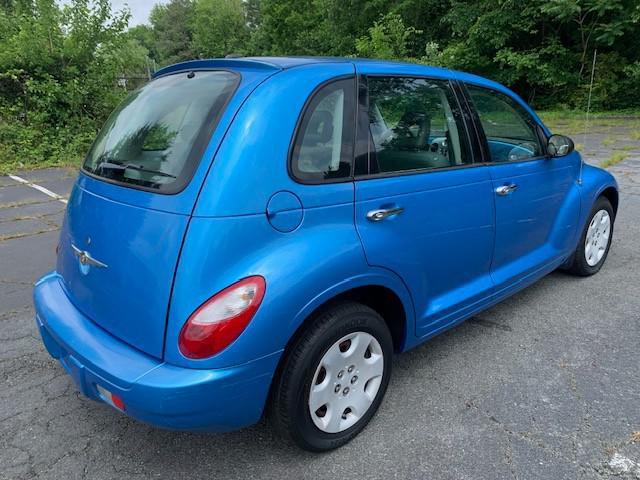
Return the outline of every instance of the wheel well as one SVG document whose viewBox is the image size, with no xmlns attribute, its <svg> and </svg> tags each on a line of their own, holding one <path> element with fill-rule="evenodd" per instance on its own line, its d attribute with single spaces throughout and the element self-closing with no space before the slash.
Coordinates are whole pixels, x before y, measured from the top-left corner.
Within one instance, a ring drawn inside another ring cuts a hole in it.
<svg viewBox="0 0 640 480">
<path fill-rule="evenodd" d="M 348 300 L 358 302 L 368 306 L 380 314 L 390 331 L 392 336 L 395 351 L 400 351 L 404 343 L 406 331 L 406 316 L 402 302 L 396 294 L 391 290 L 385 287 L 379 286 L 364 286 L 348 291 L 335 297 L 332 301 L 337 302 Z"/>
<path fill-rule="evenodd" d="M 617 215 L 618 206 L 619 200 L 619 195 L 617 190 L 613 187 L 608 187 L 600 194 L 608 199 L 612 206 L 613 210 L 614 216 Z"/>
<path fill-rule="evenodd" d="M 304 331 L 307 324 L 315 318 L 318 314 L 334 305 L 347 301 L 353 301 L 361 303 L 371 308 L 381 315 L 390 330 L 392 337 L 395 351 L 400 351 L 404 344 L 406 329 L 406 316 L 403 305 L 399 297 L 391 290 L 386 287 L 371 285 L 352 289 L 342 293 L 328 300 L 316 308 L 296 331 L 290 340 L 287 345 L 286 351 Z"/>
<path fill-rule="evenodd" d="M 403 305 L 399 297 L 390 289 L 380 286 L 371 285 L 355 288 L 342 293 L 328 300 L 316 308 L 297 329 L 288 341 L 274 374 L 268 398 L 269 398 L 265 411 L 265 415 L 269 415 L 268 411 L 271 407 L 275 387 L 278 382 L 288 354 L 291 348 L 304 333 L 310 322 L 326 309 L 344 301 L 356 301 L 368 306 L 380 314 L 388 327 L 392 336 L 395 352 L 401 351 L 404 345 L 406 330 L 406 316 Z"/>
</svg>

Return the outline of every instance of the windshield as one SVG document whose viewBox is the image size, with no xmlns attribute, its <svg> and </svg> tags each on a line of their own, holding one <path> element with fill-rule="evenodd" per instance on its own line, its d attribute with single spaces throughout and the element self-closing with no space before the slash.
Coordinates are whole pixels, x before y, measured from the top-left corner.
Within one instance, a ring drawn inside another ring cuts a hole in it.
<svg viewBox="0 0 640 480">
<path fill-rule="evenodd" d="M 83 165 L 85 171 L 112 181 L 140 188 L 156 190 L 163 193 L 174 193 L 182 189 L 189 181 L 203 153 L 215 125 L 236 87 L 238 75 L 227 71 L 201 71 L 179 73 L 158 78 L 129 95 L 112 113 L 96 139 Z"/>
</svg>

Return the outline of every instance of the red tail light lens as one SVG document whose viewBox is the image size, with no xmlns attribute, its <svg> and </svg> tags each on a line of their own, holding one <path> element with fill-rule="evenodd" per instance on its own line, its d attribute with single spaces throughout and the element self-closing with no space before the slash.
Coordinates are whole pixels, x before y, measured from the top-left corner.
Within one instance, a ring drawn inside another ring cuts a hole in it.
<svg viewBox="0 0 640 480">
<path fill-rule="evenodd" d="M 251 320 L 262 302 L 266 288 L 266 284 L 264 278 L 260 276 L 252 276 L 239 281 L 216 294 L 197 309 L 186 322 L 179 335 L 179 347 L 182 354 L 189 358 L 198 359 L 209 357 L 221 351 L 234 341 L 244 330 Z"/>
</svg>

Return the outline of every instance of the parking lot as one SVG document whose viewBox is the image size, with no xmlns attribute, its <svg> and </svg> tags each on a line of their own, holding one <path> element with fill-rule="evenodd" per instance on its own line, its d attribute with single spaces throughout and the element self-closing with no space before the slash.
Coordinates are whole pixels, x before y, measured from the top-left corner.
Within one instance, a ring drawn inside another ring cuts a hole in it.
<svg viewBox="0 0 640 480">
<path fill-rule="evenodd" d="M 361 435 L 341 450 L 320 455 L 303 452 L 279 440 L 267 423 L 229 434 L 193 434 L 158 430 L 132 420 L 106 406 L 88 400 L 79 395 L 63 368 L 45 352 L 34 323 L 31 293 L 33 280 L 54 267 L 54 251 L 67 197 L 77 173 L 73 170 L 57 169 L 13 173 L 21 180 L 0 175 L 0 446 L 0 478 L 119 479 L 175 478 L 364 479 L 414 478 L 437 479 L 567 479 L 640 478 L 640 145 L 624 125 L 590 134 L 586 140 L 576 136 L 589 162 L 600 163 L 618 146 L 629 156 L 610 168 L 620 183 L 621 197 L 611 253 L 600 274 L 583 280 L 556 272 L 494 308 L 394 360 L 394 375 L 379 413 Z M 39 186 L 64 198 L 56 198 L 34 187 Z"/>
</svg>

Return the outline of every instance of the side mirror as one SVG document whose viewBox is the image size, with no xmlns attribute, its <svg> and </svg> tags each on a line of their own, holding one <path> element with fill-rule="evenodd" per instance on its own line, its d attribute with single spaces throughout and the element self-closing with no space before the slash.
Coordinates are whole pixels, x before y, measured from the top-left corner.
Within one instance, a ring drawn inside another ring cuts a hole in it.
<svg viewBox="0 0 640 480">
<path fill-rule="evenodd" d="M 573 141 L 567 136 L 555 134 L 549 137 L 547 145 L 547 150 L 549 154 L 553 157 L 559 157 L 567 155 L 574 151 L 575 147 Z"/>
</svg>

